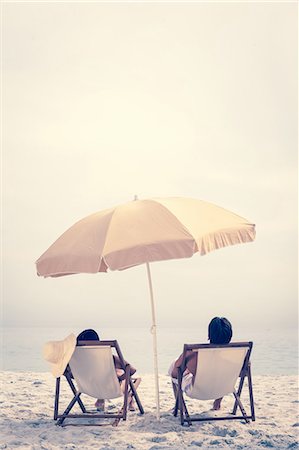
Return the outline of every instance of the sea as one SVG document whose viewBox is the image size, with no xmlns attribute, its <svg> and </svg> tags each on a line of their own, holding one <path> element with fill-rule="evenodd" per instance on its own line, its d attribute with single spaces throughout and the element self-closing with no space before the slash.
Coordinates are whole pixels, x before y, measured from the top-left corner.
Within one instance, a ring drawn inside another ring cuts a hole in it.
<svg viewBox="0 0 299 450">
<path fill-rule="evenodd" d="M 293 375 L 298 373 L 298 329 L 247 329 L 234 330 L 233 342 L 244 341 L 253 341 L 252 366 L 252 374 L 263 375 Z M 5 327 L 0 329 L 1 335 L 1 370 L 7 371 L 46 372 L 50 370 L 48 364 L 43 358 L 43 345 L 48 341 L 58 340 L 62 339 L 72 332 L 77 335 L 83 328 L 47 328 L 29 327 L 23 328 Z M 117 339 L 125 359 L 135 367 L 140 374 L 153 373 L 153 337 L 150 329 L 134 327 L 126 328 L 119 327 L 114 329 L 110 328 L 97 329 L 101 339 Z M 206 333 L 196 328 L 165 328 L 161 327 L 157 329 L 158 353 L 158 369 L 160 374 L 166 374 L 172 361 L 178 357 L 183 349 L 183 344 L 207 343 Z"/>
</svg>

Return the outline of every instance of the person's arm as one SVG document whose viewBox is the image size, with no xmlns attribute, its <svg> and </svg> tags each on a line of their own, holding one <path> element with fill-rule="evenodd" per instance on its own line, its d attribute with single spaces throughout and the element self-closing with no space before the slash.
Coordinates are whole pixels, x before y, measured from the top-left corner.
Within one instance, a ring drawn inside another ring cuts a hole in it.
<svg viewBox="0 0 299 450">
<path fill-rule="evenodd" d="M 119 357 L 117 355 L 113 355 L 114 363 L 116 369 L 123 369 L 123 368 L 120 361 Z M 130 375 L 132 375 L 136 372 L 137 368 L 136 370 L 132 365 L 125 361 L 124 360 L 125 364 L 129 364 L 130 368 Z"/>
<path fill-rule="evenodd" d="M 197 357 L 197 353 L 191 351 L 187 351 L 186 356 L 186 366 L 189 371 L 194 375 L 196 370 Z M 178 378 L 178 369 L 181 365 L 183 360 L 183 354 L 181 354 L 179 358 L 176 361 L 173 369 L 171 375 L 174 378 Z M 194 369 L 195 366 L 195 371 Z"/>
</svg>

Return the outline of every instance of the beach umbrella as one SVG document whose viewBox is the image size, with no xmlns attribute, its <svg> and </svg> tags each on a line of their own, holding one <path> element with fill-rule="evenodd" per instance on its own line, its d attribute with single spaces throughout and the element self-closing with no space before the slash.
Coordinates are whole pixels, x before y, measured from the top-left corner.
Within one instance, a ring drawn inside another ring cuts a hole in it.
<svg viewBox="0 0 299 450">
<path fill-rule="evenodd" d="M 202 255 L 222 247 L 254 241 L 255 235 L 255 226 L 243 218 L 225 209 L 207 202 L 189 198 L 172 197 L 138 200 L 137 198 L 133 201 L 89 215 L 76 223 L 58 238 L 36 262 L 38 276 L 55 277 L 73 274 L 106 272 L 110 270 L 121 270 L 142 264 L 146 264 L 151 303 L 154 364 L 156 394 L 157 418 L 160 418 L 156 325 L 155 309 L 152 282 L 150 268 L 150 262 L 190 257 L 197 252 Z"/>
</svg>

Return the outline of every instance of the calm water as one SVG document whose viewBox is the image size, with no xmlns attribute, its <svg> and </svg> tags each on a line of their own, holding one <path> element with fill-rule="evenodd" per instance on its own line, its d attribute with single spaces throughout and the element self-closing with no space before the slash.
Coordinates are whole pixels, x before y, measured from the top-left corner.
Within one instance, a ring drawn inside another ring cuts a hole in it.
<svg viewBox="0 0 299 450">
<path fill-rule="evenodd" d="M 244 330 L 234 330 L 234 342 L 239 340 L 246 341 L 250 340 L 254 342 L 252 358 L 252 367 L 255 374 L 269 374 L 286 375 L 297 374 L 298 366 L 298 339 L 297 330 L 254 330 L 248 331 Z M 82 329 L 44 328 L 1 328 L 1 370 L 16 371 L 48 371 L 48 366 L 42 356 L 42 346 L 46 341 L 62 339 L 73 331 L 77 335 Z M 130 329 L 123 328 L 113 329 L 101 329 L 100 334 L 101 339 L 117 339 L 119 343 L 125 358 L 135 366 L 141 374 L 153 372 L 152 336 L 149 329 L 142 328 Z M 171 361 L 180 354 L 184 343 L 203 343 L 207 341 L 207 335 L 198 333 L 198 329 L 162 328 L 158 330 L 158 351 L 159 373 L 166 373 Z"/>
</svg>

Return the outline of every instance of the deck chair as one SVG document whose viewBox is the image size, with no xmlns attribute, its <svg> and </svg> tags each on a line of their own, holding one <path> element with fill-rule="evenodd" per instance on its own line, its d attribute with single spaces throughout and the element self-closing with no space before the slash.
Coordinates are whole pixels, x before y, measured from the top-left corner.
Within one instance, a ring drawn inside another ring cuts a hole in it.
<svg viewBox="0 0 299 450">
<path fill-rule="evenodd" d="M 59 414 L 60 377 L 56 379 L 56 385 L 54 411 L 54 419 L 57 425 L 63 425 L 66 418 L 85 418 L 89 419 L 94 418 L 110 418 L 115 420 L 111 424 L 116 427 L 121 419 L 126 421 L 129 397 L 134 397 L 141 414 L 145 413 L 134 385 L 134 380 L 130 375 L 130 367 L 125 361 L 119 346 L 116 340 L 105 341 L 79 341 L 64 374 L 65 378 L 73 393 L 73 397 L 63 414 Z M 117 413 L 99 412 L 91 412 L 87 410 L 81 398 L 81 393 L 97 399 L 113 399 L 123 396 L 123 403 L 121 408 Z M 112 349 L 116 351 L 125 374 L 125 383 L 124 394 L 121 390 L 120 383 L 117 377 L 113 360 Z M 69 414 L 76 403 L 78 403 L 82 413 L 78 414 Z"/>
<path fill-rule="evenodd" d="M 176 391 L 176 401 L 174 411 L 174 416 L 180 415 L 181 426 L 185 423 L 191 425 L 193 421 L 201 421 L 243 419 L 248 423 L 250 418 L 253 422 L 255 418 L 251 371 L 250 358 L 253 342 L 241 342 L 239 343 L 232 343 L 224 345 L 200 344 L 191 345 L 185 344 L 183 350 L 183 358 L 181 366 L 178 369 L 178 387 Z M 233 409 L 231 415 L 220 417 L 202 417 L 190 416 L 186 404 L 182 387 L 183 374 L 186 367 L 186 353 L 190 350 L 198 352 L 197 365 L 196 373 L 193 385 L 187 395 L 192 399 L 205 400 L 217 399 L 232 393 L 235 399 Z M 248 381 L 250 407 L 251 413 L 249 416 L 246 412 L 240 398 L 246 376 Z M 238 378 L 240 379 L 237 391 L 235 388 Z M 239 407 L 242 415 L 235 415 Z"/>
</svg>

